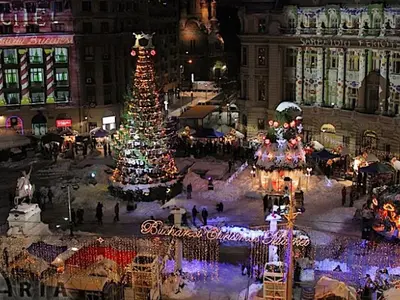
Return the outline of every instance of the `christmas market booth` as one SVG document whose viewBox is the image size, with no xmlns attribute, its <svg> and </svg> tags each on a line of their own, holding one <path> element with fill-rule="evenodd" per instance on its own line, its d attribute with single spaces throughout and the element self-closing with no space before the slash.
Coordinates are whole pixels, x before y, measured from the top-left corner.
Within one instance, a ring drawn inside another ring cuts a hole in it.
<svg viewBox="0 0 400 300">
<path fill-rule="evenodd" d="M 400 185 L 395 185 L 393 186 L 385 186 L 373 189 L 373 196 L 371 201 L 366 209 L 372 211 L 371 215 L 375 217 L 374 221 L 373 230 L 388 239 L 399 239 L 400 237 L 399 231 L 400 227 Z"/>
</svg>

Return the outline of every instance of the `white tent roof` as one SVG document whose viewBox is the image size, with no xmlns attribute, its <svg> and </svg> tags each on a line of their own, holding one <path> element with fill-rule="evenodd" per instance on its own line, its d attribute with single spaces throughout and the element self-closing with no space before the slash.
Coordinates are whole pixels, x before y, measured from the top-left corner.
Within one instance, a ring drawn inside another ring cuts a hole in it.
<svg viewBox="0 0 400 300">
<path fill-rule="evenodd" d="M 281 103 L 274 109 L 278 112 L 282 112 L 288 109 L 293 109 L 293 110 L 301 112 L 302 110 L 299 105 L 295 104 L 297 103 L 291 102 L 286 101 Z"/>
<path fill-rule="evenodd" d="M 5 134 L 1 133 L 0 136 L 0 150 L 2 150 L 19 147 L 25 146 L 30 144 L 30 139 L 25 136 L 20 135 L 15 133 L 16 134 Z"/>
<path fill-rule="evenodd" d="M 384 296 L 386 300 L 395 300 L 400 299 L 400 289 L 394 288 L 392 288 L 384 292 Z"/>
<path fill-rule="evenodd" d="M 357 295 L 356 290 L 352 287 L 348 286 L 343 282 L 324 276 L 319 279 L 315 288 L 315 295 L 314 299 L 321 299 L 328 296 L 333 295 L 346 299 L 351 300 L 357 300 Z"/>
</svg>

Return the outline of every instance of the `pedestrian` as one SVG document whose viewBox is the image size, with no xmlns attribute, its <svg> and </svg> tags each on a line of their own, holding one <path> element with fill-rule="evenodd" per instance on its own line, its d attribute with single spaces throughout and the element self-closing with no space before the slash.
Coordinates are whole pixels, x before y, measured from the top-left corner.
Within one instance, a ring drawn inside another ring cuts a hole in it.
<svg viewBox="0 0 400 300">
<path fill-rule="evenodd" d="M 83 211 L 80 207 L 77 211 L 77 224 L 82 224 L 83 222 Z"/>
<path fill-rule="evenodd" d="M 9 255 L 7 247 L 5 247 L 3 251 L 3 258 L 4 264 L 7 270 L 9 267 Z"/>
<path fill-rule="evenodd" d="M 96 208 L 96 217 L 99 225 L 102 225 L 103 224 L 102 220 L 103 216 L 103 206 L 99 201 L 98 204 Z"/>
<path fill-rule="evenodd" d="M 48 191 L 48 196 L 49 204 L 53 204 L 52 200 L 53 202 L 53 196 L 54 196 L 52 191 L 51 186 Z"/>
<path fill-rule="evenodd" d="M 355 195 L 356 193 L 354 189 L 353 189 L 350 194 L 350 202 L 349 207 L 353 207 L 354 206 L 354 202 L 356 195 Z"/>
<path fill-rule="evenodd" d="M 111 158 L 112 153 L 111 150 L 111 144 L 108 144 L 108 154 Z"/>
<path fill-rule="evenodd" d="M 232 169 L 232 162 L 230 159 L 228 162 L 228 173 L 230 173 Z"/>
<path fill-rule="evenodd" d="M 71 221 L 72 225 L 76 226 L 76 214 L 74 208 L 72 208 L 71 211 Z"/>
<path fill-rule="evenodd" d="M 187 186 L 187 199 L 191 199 L 192 190 L 192 186 L 190 182 Z"/>
<path fill-rule="evenodd" d="M 206 208 L 203 208 L 202 211 L 203 225 L 206 226 L 207 226 L 208 210 L 207 212 Z"/>
<path fill-rule="evenodd" d="M 194 205 L 192 209 L 192 221 L 193 225 L 196 225 L 196 219 L 198 212 L 197 207 L 196 209 L 196 205 Z"/>
<path fill-rule="evenodd" d="M 342 189 L 342 206 L 344 206 L 346 201 L 346 189 L 345 185 Z"/>
<path fill-rule="evenodd" d="M 103 143 L 103 149 L 104 157 L 108 156 L 107 155 L 107 144 L 105 143 Z"/>
<path fill-rule="evenodd" d="M 114 222 L 120 221 L 119 220 L 119 202 L 117 202 L 114 208 L 115 217 L 114 218 Z"/>
</svg>

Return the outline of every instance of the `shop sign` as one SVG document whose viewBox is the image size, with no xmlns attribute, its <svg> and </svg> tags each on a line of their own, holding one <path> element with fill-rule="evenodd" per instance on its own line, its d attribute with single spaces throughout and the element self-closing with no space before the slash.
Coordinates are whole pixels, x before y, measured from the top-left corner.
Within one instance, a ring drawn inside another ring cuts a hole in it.
<svg viewBox="0 0 400 300">
<path fill-rule="evenodd" d="M 54 23 L 54 13 L 52 10 L 43 8 L 36 8 L 34 13 L 29 13 L 26 8 L 20 10 L 16 10 L 8 13 L 0 13 L 0 21 L 2 25 L 9 26 L 11 25 L 15 27 L 25 27 L 31 24 L 41 26 L 46 26 L 47 23 Z"/>
<path fill-rule="evenodd" d="M 69 45 L 73 44 L 73 35 L 43 35 L 39 36 L 27 36 L 5 37 L 0 37 L 0 46 L 33 46 L 56 45 Z"/>
<path fill-rule="evenodd" d="M 66 119 L 62 120 L 56 120 L 56 127 L 58 128 L 71 127 L 72 125 L 72 120 L 70 119 Z"/>
<path fill-rule="evenodd" d="M 205 238 L 209 240 L 231 241 L 240 242 L 261 242 L 266 245 L 283 246 L 288 244 L 288 238 L 287 231 L 281 230 L 273 232 L 265 230 L 263 235 L 256 234 L 247 236 L 239 232 L 234 232 L 224 231 L 219 228 L 215 227 L 202 228 L 197 230 L 195 230 L 184 228 L 179 228 L 175 226 L 170 227 L 166 227 L 162 221 L 154 220 L 145 220 L 141 226 L 141 234 L 148 234 L 158 236 L 167 236 L 179 238 Z M 310 245 L 310 239 L 304 235 L 300 237 L 293 237 L 293 246 L 305 247 Z"/>
<path fill-rule="evenodd" d="M 374 40 L 362 39 L 356 39 L 358 40 L 350 39 L 333 39 L 327 38 L 329 39 L 323 38 L 301 38 L 300 41 L 302 46 L 331 47 L 336 47 L 340 48 L 343 47 L 347 48 L 351 47 L 372 48 L 382 49 L 387 48 L 396 49 L 400 49 L 400 41 L 396 41 L 379 39 Z"/>
<path fill-rule="evenodd" d="M 103 125 L 112 124 L 116 123 L 116 117 L 114 116 L 110 116 L 108 117 L 103 117 L 102 121 L 103 123 Z"/>
</svg>

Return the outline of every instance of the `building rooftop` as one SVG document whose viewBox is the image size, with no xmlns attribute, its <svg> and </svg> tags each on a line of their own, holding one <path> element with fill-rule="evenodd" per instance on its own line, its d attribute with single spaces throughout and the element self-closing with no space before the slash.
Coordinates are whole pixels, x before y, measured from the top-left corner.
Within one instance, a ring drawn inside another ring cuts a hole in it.
<svg viewBox="0 0 400 300">
<path fill-rule="evenodd" d="M 181 115 L 180 118 L 183 119 L 204 119 L 206 116 L 215 111 L 218 109 L 218 106 L 210 105 L 199 106 L 201 105 L 192 107 Z"/>
</svg>

